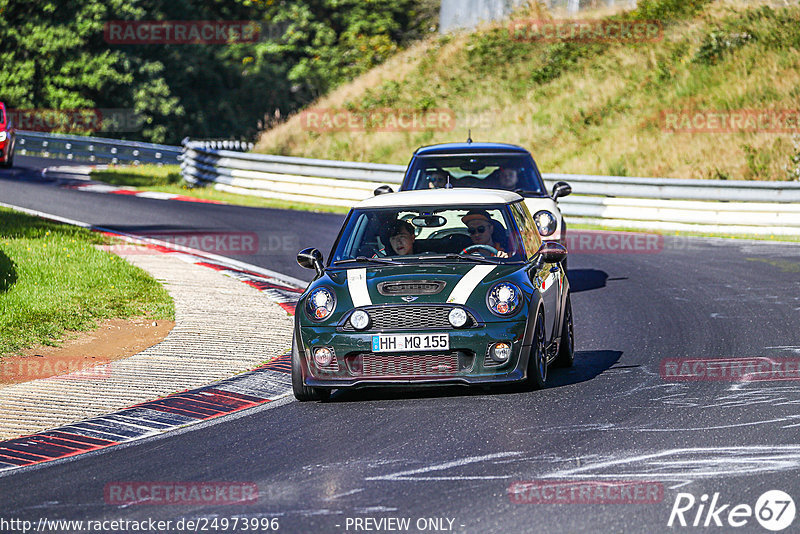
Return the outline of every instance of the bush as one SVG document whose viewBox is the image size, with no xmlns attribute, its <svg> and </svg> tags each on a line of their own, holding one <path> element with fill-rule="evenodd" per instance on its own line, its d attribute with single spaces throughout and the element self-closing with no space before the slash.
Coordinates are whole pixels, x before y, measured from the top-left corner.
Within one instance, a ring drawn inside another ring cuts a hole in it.
<svg viewBox="0 0 800 534">
<path fill-rule="evenodd" d="M 658 20 L 664 22 L 675 20 L 690 18 L 701 11 L 714 0 L 640 0 L 635 10 L 631 12 L 631 16 L 637 20 Z"/>
</svg>

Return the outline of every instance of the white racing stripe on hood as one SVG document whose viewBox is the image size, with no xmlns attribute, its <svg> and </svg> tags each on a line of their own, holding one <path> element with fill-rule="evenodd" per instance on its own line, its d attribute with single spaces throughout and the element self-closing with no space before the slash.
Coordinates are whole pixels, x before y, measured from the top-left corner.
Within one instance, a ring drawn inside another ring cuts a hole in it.
<svg viewBox="0 0 800 534">
<path fill-rule="evenodd" d="M 347 271 L 348 288 L 352 302 L 354 307 L 359 307 L 368 306 L 373 304 L 369 295 L 367 283 L 367 270 L 363 268 L 361 269 L 351 269 Z"/>
<path fill-rule="evenodd" d="M 495 269 L 495 266 L 489 265 L 477 265 L 470 270 L 457 284 L 448 298 L 446 303 L 465 305 L 470 296 L 479 283 L 490 273 Z"/>
</svg>

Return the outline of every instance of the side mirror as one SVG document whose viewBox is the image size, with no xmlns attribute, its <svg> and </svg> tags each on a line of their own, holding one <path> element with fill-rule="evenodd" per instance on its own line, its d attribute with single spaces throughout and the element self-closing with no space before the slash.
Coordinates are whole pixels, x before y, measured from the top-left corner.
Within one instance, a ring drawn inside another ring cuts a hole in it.
<svg viewBox="0 0 800 534">
<path fill-rule="evenodd" d="M 562 244 L 550 241 L 552 242 L 544 242 L 536 253 L 545 263 L 552 264 L 563 262 L 566 258 L 568 253 L 566 248 Z"/>
<path fill-rule="evenodd" d="M 562 181 L 555 184 L 554 183 L 552 197 L 555 201 L 556 200 L 561 197 L 569 196 L 572 192 L 572 187 L 567 183 Z"/>
<path fill-rule="evenodd" d="M 324 272 L 323 261 L 323 255 L 317 248 L 307 248 L 298 253 L 297 258 L 297 263 L 304 268 L 316 270 L 317 276 L 321 276 Z"/>
<path fill-rule="evenodd" d="M 394 191 L 391 186 L 385 185 L 381 185 L 383 186 L 380 186 L 374 190 L 374 196 L 378 196 L 384 194 L 393 193 Z"/>
</svg>

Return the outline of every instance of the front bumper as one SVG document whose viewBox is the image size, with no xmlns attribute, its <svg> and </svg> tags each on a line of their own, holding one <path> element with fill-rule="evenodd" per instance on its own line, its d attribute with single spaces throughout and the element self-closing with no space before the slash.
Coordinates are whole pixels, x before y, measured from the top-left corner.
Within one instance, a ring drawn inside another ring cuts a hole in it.
<svg viewBox="0 0 800 534">
<path fill-rule="evenodd" d="M 372 352 L 372 338 L 377 332 L 362 333 L 342 332 L 333 327 L 304 326 L 299 329 L 301 342 L 298 348 L 307 386 L 329 388 L 346 388 L 364 386 L 393 385 L 489 384 L 521 381 L 526 378 L 527 352 L 523 346 L 526 323 L 525 317 L 518 317 L 513 320 L 485 323 L 479 327 L 468 329 L 403 331 L 402 334 L 436 333 L 449 333 L 449 349 L 445 351 L 413 351 L 398 353 Z M 508 342 L 512 349 L 510 358 L 504 363 L 495 362 L 489 354 L 490 347 L 496 342 Z M 335 355 L 334 361 L 323 369 L 312 359 L 312 350 L 321 347 L 332 349 Z"/>
</svg>

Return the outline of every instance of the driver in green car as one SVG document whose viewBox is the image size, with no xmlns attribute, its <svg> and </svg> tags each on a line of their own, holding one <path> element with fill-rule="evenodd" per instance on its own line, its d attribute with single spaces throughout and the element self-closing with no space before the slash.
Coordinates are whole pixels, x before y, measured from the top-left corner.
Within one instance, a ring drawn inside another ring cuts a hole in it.
<svg viewBox="0 0 800 534">
<path fill-rule="evenodd" d="M 498 251 L 497 257 L 505 258 L 509 256 L 502 243 L 498 242 L 495 238 L 496 228 L 495 223 L 487 212 L 483 210 L 470 210 L 461 220 L 467 227 L 471 239 L 474 245 L 484 245 L 492 247 Z"/>
</svg>

